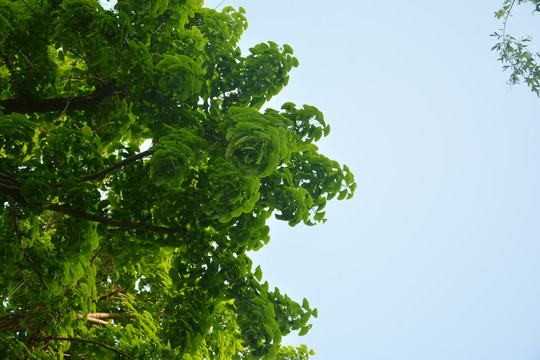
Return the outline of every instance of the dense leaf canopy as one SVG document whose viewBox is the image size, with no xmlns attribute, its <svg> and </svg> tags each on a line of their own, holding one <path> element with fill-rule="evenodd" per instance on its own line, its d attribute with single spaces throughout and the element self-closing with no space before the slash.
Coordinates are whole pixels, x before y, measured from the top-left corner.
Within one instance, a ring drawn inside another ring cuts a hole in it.
<svg viewBox="0 0 540 360">
<path fill-rule="evenodd" d="M 256 45 L 243 57 L 237 43 L 247 25 L 243 10 L 227 8 L 220 12 L 202 7 L 201 0 L 119 0 L 112 10 L 103 8 L 97 0 L 0 0 L 0 192 L 2 196 L 0 266 L 0 358 L 27 359 L 305 359 L 310 355 L 307 347 L 281 347 L 281 337 L 293 331 L 308 333 L 310 317 L 318 315 L 305 298 L 301 304 L 263 282 L 261 268 L 254 269 L 247 253 L 260 248 L 269 241 L 267 221 L 272 214 L 292 225 L 324 222 L 326 200 L 351 198 L 356 185 L 348 168 L 320 154 L 314 143 L 330 131 L 318 108 L 287 103 L 278 110 L 261 108 L 288 83 L 288 72 L 299 64 L 290 47 L 270 42 Z"/>
</svg>

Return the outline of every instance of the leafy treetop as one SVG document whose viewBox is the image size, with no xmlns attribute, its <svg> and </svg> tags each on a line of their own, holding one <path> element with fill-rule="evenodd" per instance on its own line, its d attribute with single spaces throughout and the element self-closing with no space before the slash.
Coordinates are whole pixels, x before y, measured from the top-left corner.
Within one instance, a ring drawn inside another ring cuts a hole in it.
<svg viewBox="0 0 540 360">
<path fill-rule="evenodd" d="M 281 347 L 281 337 L 293 331 L 308 333 L 310 317 L 318 315 L 305 298 L 301 305 L 262 281 L 261 267 L 254 269 L 246 252 L 259 249 L 269 241 L 267 220 L 272 214 L 292 225 L 324 222 L 326 200 L 350 198 L 357 186 L 348 168 L 320 154 L 314 143 L 330 131 L 318 108 L 285 103 L 279 110 L 261 108 L 289 82 L 288 72 L 299 64 L 290 47 L 270 42 L 256 45 L 243 57 L 237 44 L 247 25 L 243 9 L 227 8 L 220 12 L 202 7 L 201 0 L 119 0 L 113 10 L 104 9 L 97 0 L 0 0 L 0 191 L 3 195 L 0 260 L 0 357 L 18 359 L 307 359 L 311 352 L 305 347 Z M 145 141 L 151 143 L 147 151 L 140 148 Z"/>
</svg>

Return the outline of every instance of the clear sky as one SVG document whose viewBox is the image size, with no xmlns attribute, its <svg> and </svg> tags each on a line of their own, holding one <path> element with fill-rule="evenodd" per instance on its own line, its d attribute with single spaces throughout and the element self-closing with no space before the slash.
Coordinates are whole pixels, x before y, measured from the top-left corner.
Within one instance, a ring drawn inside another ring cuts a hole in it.
<svg viewBox="0 0 540 360">
<path fill-rule="evenodd" d="M 540 100 L 524 86 L 509 87 L 496 54 L 489 51 L 496 41 L 488 35 L 502 27 L 493 15 L 503 1 L 480 0 L 428 1 L 388 1 L 226 0 L 219 6 L 245 7 L 249 26 L 242 43 L 242 49 L 267 40 L 292 45 L 301 66 L 292 72 L 289 85 L 270 105 L 278 109 L 284 101 L 314 105 L 323 111 L 333 130 L 320 145 L 323 153 L 353 169 L 358 185 L 354 200 L 329 203 L 326 224 L 314 227 L 298 226 L 294 228 L 272 221 L 271 242 L 253 257 L 263 268 L 264 279 L 299 301 L 305 296 L 320 312 L 311 332 L 303 338 L 288 337 L 288 344 L 306 343 L 318 353 L 313 359 L 406 360 L 539 360 L 540 354 Z M 538 33 L 538 19 L 528 6 L 510 21 L 509 32 L 519 35 Z M 207 7 L 217 7 L 221 0 L 206 1 Z"/>
</svg>

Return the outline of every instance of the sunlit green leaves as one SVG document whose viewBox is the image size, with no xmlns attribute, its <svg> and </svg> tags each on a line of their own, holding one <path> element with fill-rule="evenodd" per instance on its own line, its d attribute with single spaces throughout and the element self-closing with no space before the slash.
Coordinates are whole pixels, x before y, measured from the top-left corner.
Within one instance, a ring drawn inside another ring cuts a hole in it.
<svg viewBox="0 0 540 360">
<path fill-rule="evenodd" d="M 201 87 L 201 82 L 199 78 L 201 71 L 200 65 L 187 56 L 183 55 L 174 55 L 164 54 L 161 60 L 157 63 L 156 68 L 159 78 L 158 82 L 160 94 L 171 96 L 170 95 L 177 96 L 180 101 L 185 101 L 199 91 Z"/>
<path fill-rule="evenodd" d="M 253 209 L 260 196 L 259 191 L 260 184 L 258 178 L 254 177 L 245 176 L 230 163 L 223 161 L 217 161 L 209 166 L 207 174 L 210 184 L 211 193 L 206 204 L 203 204 L 203 210 L 206 214 L 217 218 L 222 222 L 227 222 L 243 213 L 248 213 Z"/>
<path fill-rule="evenodd" d="M 289 78 L 288 74 L 291 69 L 298 66 L 298 60 L 292 56 L 292 50 L 290 46 L 285 47 L 282 49 L 275 43 L 271 41 L 267 43 L 261 43 L 249 49 L 251 54 L 242 59 L 232 72 L 232 80 L 238 84 L 238 96 L 231 97 L 240 103 L 248 105 L 259 110 L 261 106 L 275 95 L 280 92 L 282 88 L 288 84 Z"/>
<path fill-rule="evenodd" d="M 150 177 L 155 184 L 159 186 L 174 182 L 181 182 L 183 179 L 185 174 L 188 170 L 189 160 L 185 154 L 179 150 L 173 149 L 162 150 L 160 149 L 155 152 L 152 157 L 150 163 Z"/>
<path fill-rule="evenodd" d="M 229 125 L 226 137 L 228 144 L 225 157 L 232 160 L 248 176 L 254 175 L 263 178 L 271 174 L 279 165 L 290 157 L 290 136 L 286 128 L 279 118 L 274 118 L 270 116 L 264 116 L 253 110 L 241 108 L 231 108 L 230 112 L 233 123 Z"/>
</svg>

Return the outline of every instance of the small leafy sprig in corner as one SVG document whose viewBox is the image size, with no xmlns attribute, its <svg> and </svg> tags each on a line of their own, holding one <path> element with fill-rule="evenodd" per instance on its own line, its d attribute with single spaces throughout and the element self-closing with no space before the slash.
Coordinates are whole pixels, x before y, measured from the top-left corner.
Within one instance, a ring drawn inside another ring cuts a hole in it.
<svg viewBox="0 0 540 360">
<path fill-rule="evenodd" d="M 498 60 L 503 63 L 503 70 L 511 69 L 511 73 L 508 82 L 509 86 L 525 82 L 536 95 L 540 97 L 540 67 L 537 63 L 540 58 L 540 52 L 533 53 L 528 47 L 528 43 L 533 39 L 529 36 L 518 39 L 508 34 L 506 30 L 508 22 L 515 4 L 532 3 L 535 7 L 533 13 L 540 12 L 540 0 L 505 0 L 501 9 L 495 12 L 495 18 L 503 20 L 503 26 L 500 32 L 494 32 L 491 36 L 497 39 L 499 43 L 492 47 L 492 51 L 497 51 L 499 55 Z"/>
</svg>

